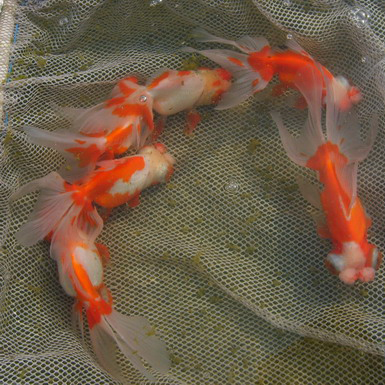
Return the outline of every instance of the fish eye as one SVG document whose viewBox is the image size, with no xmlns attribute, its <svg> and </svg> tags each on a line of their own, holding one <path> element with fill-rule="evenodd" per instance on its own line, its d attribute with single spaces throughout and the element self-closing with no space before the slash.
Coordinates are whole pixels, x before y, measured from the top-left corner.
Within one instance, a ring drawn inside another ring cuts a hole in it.
<svg viewBox="0 0 385 385">
<path fill-rule="evenodd" d="M 325 263 L 327 267 L 331 270 L 332 270 L 332 273 L 337 274 L 341 272 L 344 268 L 345 263 L 343 258 L 342 255 L 336 254 L 328 254 L 328 255 L 325 259 Z"/>
<path fill-rule="evenodd" d="M 146 95 L 142 95 L 139 97 L 139 101 L 143 103 L 145 103 L 147 100 L 147 96 Z"/>
</svg>

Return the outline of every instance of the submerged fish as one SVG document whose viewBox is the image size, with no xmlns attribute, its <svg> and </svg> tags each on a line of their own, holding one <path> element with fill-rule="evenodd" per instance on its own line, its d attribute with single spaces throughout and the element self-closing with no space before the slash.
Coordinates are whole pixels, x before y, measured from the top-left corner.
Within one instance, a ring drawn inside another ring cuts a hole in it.
<svg viewBox="0 0 385 385">
<path fill-rule="evenodd" d="M 186 133 L 191 134 L 201 119 L 199 113 L 194 109 L 199 106 L 219 103 L 223 93 L 227 91 L 231 85 L 231 80 L 232 76 L 229 72 L 222 68 L 213 69 L 201 68 L 193 71 L 181 71 L 167 70 L 156 76 L 149 81 L 147 87 L 148 92 L 153 96 L 153 109 L 163 117 L 175 114 L 182 111 L 187 111 L 187 126 Z M 165 124 L 163 119 L 160 126 Z"/>
<path fill-rule="evenodd" d="M 52 132 L 29 126 L 24 128 L 30 142 L 57 150 L 65 157 L 67 163 L 58 171 L 68 182 L 81 182 L 89 173 L 93 171 L 97 162 L 103 159 L 112 159 L 131 148 L 140 149 L 151 136 L 153 140 L 160 134 L 165 124 L 165 117 L 183 111 L 187 111 L 187 132 L 191 133 L 200 121 L 200 114 L 194 109 L 199 106 L 217 103 L 222 95 L 231 85 L 231 76 L 225 69 L 199 69 L 195 71 L 179 71 L 167 70 L 151 78 L 146 86 L 139 85 L 136 77 L 130 77 L 120 80 L 112 91 L 111 98 L 104 102 L 88 109 L 63 109 L 62 113 L 74 121 L 72 131 L 60 129 Z M 154 132 L 153 110 L 162 116 Z"/>
<path fill-rule="evenodd" d="M 235 81 L 229 91 L 224 94 L 217 108 L 222 109 L 229 108 L 239 104 L 255 93 L 263 90 L 272 79 L 274 75 L 278 75 L 280 82 L 273 90 L 273 95 L 282 95 L 288 87 L 296 89 L 295 80 L 297 72 L 306 69 L 313 70 L 319 81 L 324 78 L 318 68 L 319 64 L 303 49 L 293 39 L 288 41 L 286 50 L 277 50 L 272 48 L 264 37 L 255 37 L 245 36 L 236 41 L 232 41 L 214 36 L 202 29 L 197 29 L 193 33 L 199 42 L 215 42 L 234 46 L 239 49 L 242 53 L 224 49 L 215 49 L 198 51 L 191 48 L 183 49 L 189 52 L 198 52 L 212 60 L 233 74 Z M 350 108 L 352 104 L 358 103 L 361 99 L 361 92 L 355 87 L 350 85 L 346 79 L 340 76 L 334 77 L 324 66 L 319 67 L 332 84 L 335 94 L 335 101 L 343 111 Z M 305 106 L 301 97 L 296 104 L 300 109 Z M 324 82 L 322 89 L 324 95 L 326 90 Z M 311 83 L 305 86 L 312 88 Z"/>
<path fill-rule="evenodd" d="M 377 128 L 377 119 L 372 121 L 367 143 L 363 143 L 360 138 L 360 127 L 357 114 L 352 110 L 348 112 L 344 111 L 338 102 L 338 90 L 333 82 L 326 75 L 322 80 L 318 74 L 323 72 L 321 67 L 316 70 L 310 66 L 298 73 L 293 81 L 296 87 L 305 98 L 309 108 L 309 116 L 299 138 L 292 137 L 284 125 L 280 115 L 276 113 L 271 114 L 277 124 L 284 147 L 290 159 L 300 165 L 317 171 L 318 177 L 324 187 L 320 193 L 313 185 L 301 183 L 300 188 L 305 198 L 324 213 L 324 219 L 318 222 L 318 231 L 320 235 L 331 239 L 333 243 L 333 249 L 325 259 L 325 264 L 333 274 L 337 274 L 343 283 L 352 284 L 358 280 L 365 282 L 372 281 L 381 262 L 382 256 L 377 247 L 369 243 L 367 239 L 367 231 L 371 223 L 360 200 L 357 196 L 357 170 L 358 162 L 366 158 L 373 144 Z M 322 128 L 322 96 L 325 85 L 327 89 L 326 100 L 326 140 Z"/>
<path fill-rule="evenodd" d="M 25 185 L 11 197 L 12 201 L 32 191 L 39 190 L 40 194 L 34 210 L 30 215 L 27 223 L 22 226 L 16 235 L 18 242 L 24 246 L 30 246 L 49 235 L 51 243 L 50 253 L 58 265 L 60 282 L 66 293 L 76 298 L 75 319 L 82 325 L 81 315 L 83 306 L 86 310 L 93 348 L 102 366 L 119 378 L 119 374 L 113 349 L 115 343 L 133 365 L 151 380 L 156 380 L 143 366 L 140 357 L 148 362 L 155 370 L 165 374 L 171 364 L 164 343 L 150 333 L 150 326 L 147 320 L 142 317 L 127 317 L 117 312 L 113 307 L 111 295 L 103 283 L 103 273 L 102 256 L 108 256 L 107 247 L 94 243 L 104 224 L 93 203 L 110 209 L 126 202 L 137 204 L 140 192 L 148 186 L 168 180 L 172 173 L 174 160 L 162 144 L 158 143 L 153 146 L 145 146 L 138 155 L 97 163 L 98 169 L 93 172 L 82 185 L 68 184 L 56 171 Z"/>
<path fill-rule="evenodd" d="M 69 182 L 81 182 L 89 172 L 93 171 L 97 162 L 102 159 L 112 159 L 117 155 L 122 154 L 132 147 L 138 149 L 144 145 L 154 128 L 152 106 L 152 98 L 148 93 L 145 87 L 137 84 L 137 78 L 129 77 L 119 81 L 111 93 L 111 98 L 104 102 L 88 109 L 63 109 L 63 113 L 73 119 L 73 127 L 72 131 L 61 129 L 52 132 L 29 126 L 24 128 L 30 142 L 57 150 L 65 157 L 67 163 L 60 169 L 60 174 Z"/>
</svg>

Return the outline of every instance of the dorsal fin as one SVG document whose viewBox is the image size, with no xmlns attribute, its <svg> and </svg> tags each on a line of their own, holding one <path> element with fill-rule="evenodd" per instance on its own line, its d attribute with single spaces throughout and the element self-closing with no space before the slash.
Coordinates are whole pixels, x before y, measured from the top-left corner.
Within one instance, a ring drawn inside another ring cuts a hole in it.
<svg viewBox="0 0 385 385">
<path fill-rule="evenodd" d="M 232 45 L 240 50 L 245 53 L 249 53 L 259 51 L 266 46 L 269 46 L 269 43 L 266 38 L 262 37 L 253 37 L 246 35 L 235 41 L 230 40 L 222 38 L 216 36 L 211 34 L 205 30 L 201 28 L 196 28 L 192 33 L 193 37 L 198 41 L 203 42 L 215 42 L 223 44 Z"/>
</svg>

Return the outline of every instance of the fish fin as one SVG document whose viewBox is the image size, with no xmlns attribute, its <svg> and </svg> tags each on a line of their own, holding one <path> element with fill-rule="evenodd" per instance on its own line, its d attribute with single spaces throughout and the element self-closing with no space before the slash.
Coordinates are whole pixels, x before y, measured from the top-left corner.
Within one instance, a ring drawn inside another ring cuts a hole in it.
<svg viewBox="0 0 385 385">
<path fill-rule="evenodd" d="M 295 86 L 299 90 L 306 101 L 308 106 L 308 117 L 303 128 L 298 138 L 294 138 L 289 132 L 282 121 L 281 115 L 277 112 L 272 112 L 271 115 L 278 127 L 281 139 L 284 147 L 290 159 L 301 166 L 307 166 L 307 162 L 316 152 L 319 146 L 325 143 L 325 140 L 322 129 L 322 107 L 323 79 L 317 67 L 313 65 L 306 65 L 297 72 L 294 82 Z"/>
<path fill-rule="evenodd" d="M 243 52 L 248 53 L 259 51 L 265 46 L 270 45 L 266 38 L 262 37 L 258 37 L 244 36 L 239 39 L 235 41 L 230 40 L 218 37 L 211 34 L 202 28 L 197 28 L 192 31 L 192 35 L 197 41 L 202 42 L 215 42 L 223 44 L 231 45 L 237 48 Z"/>
<path fill-rule="evenodd" d="M 75 329 L 79 328 L 81 333 L 82 343 L 84 343 L 84 336 L 83 315 L 83 306 L 81 301 L 77 299 L 76 298 L 73 308 L 71 319 L 72 323 L 72 327 Z"/>
<path fill-rule="evenodd" d="M 66 107 L 54 105 L 52 105 L 53 110 L 60 116 L 65 119 L 71 122 L 72 123 L 73 122 L 81 116 L 87 111 L 87 108 Z M 71 124 L 69 131 L 72 131 L 76 132 L 78 130 L 74 127 L 75 126 Z"/>
<path fill-rule="evenodd" d="M 110 94 L 110 98 L 114 98 L 119 96 L 123 96 L 127 97 L 129 96 L 136 91 L 139 85 L 138 86 L 138 81 L 137 77 L 133 76 L 129 76 L 122 79 L 120 79 L 112 90 Z"/>
<path fill-rule="evenodd" d="M 286 84 L 282 83 L 277 83 L 273 88 L 271 94 L 272 92 L 272 96 L 277 97 L 281 96 L 288 90 L 288 86 Z"/>
<path fill-rule="evenodd" d="M 326 131 L 328 140 L 338 146 L 340 153 L 347 158 L 347 162 L 343 164 L 336 159 L 336 171 L 343 186 L 350 198 L 350 203 L 346 210 L 346 214 L 348 217 L 355 202 L 357 195 L 357 173 L 358 163 L 366 158 L 373 146 L 378 130 L 378 114 L 374 114 L 371 119 L 366 141 L 362 141 L 360 135 L 360 125 L 358 115 L 355 110 L 346 111 L 340 107 L 340 103 L 337 103 L 338 99 L 335 88 L 335 83 L 324 76 L 326 89 Z"/>
<path fill-rule="evenodd" d="M 117 362 L 116 353 L 116 337 L 114 337 L 113 332 L 108 325 L 104 322 L 103 323 L 97 324 L 90 328 L 90 334 L 92 346 L 99 363 L 113 378 L 123 383 L 125 382 L 122 374 Z M 108 330 L 106 333 L 106 329 Z"/>
<path fill-rule="evenodd" d="M 163 78 L 163 77 L 168 79 L 176 75 L 178 71 L 174 70 L 172 70 L 166 67 L 162 67 L 151 74 L 151 75 L 147 80 L 145 84 L 146 87 L 149 87 L 154 81 L 155 80 L 159 78 Z M 166 76 L 167 73 L 167 78 Z"/>
<path fill-rule="evenodd" d="M 127 159 L 125 158 L 116 158 L 118 159 L 103 160 L 96 163 L 96 165 L 98 168 L 95 172 L 103 171 L 108 171 L 113 169 L 118 165 L 127 162 Z"/>
<path fill-rule="evenodd" d="M 98 159 L 106 149 L 106 142 L 105 138 L 85 136 L 78 133 L 60 129 L 52 132 L 27 125 L 24 130 L 28 136 L 29 142 L 56 150 L 66 159 L 66 163 L 62 166 L 59 172 L 67 181 L 72 182 L 80 180 L 95 168 L 95 164 Z"/>
<path fill-rule="evenodd" d="M 136 193 L 128 203 L 129 207 L 133 208 L 137 207 L 140 203 L 140 193 Z"/>
<path fill-rule="evenodd" d="M 357 195 L 357 182 L 358 162 L 347 164 L 349 165 L 339 165 L 337 161 L 336 169 L 336 173 L 339 181 L 344 190 L 347 194 L 349 198 L 349 204 L 347 207 L 342 201 L 340 202 L 344 212 L 345 218 L 349 219 L 350 217 L 351 210 L 354 205 L 356 201 Z"/>
<path fill-rule="evenodd" d="M 198 51 L 187 47 L 184 51 L 197 52 L 215 62 L 230 72 L 234 77 L 234 81 L 229 90 L 223 93 L 221 98 L 218 104 L 215 108 L 219 110 L 229 108 L 239 104 L 255 93 L 264 89 L 272 78 L 273 74 L 272 70 L 268 69 L 264 69 L 263 74 L 253 69 L 248 62 L 248 55 L 228 50 L 224 50 L 218 49 Z"/>
<path fill-rule="evenodd" d="M 328 140 L 335 144 L 339 147 L 341 153 L 348 158 L 348 163 L 360 162 L 365 159 L 373 146 L 378 131 L 379 115 L 374 113 L 371 119 L 366 141 L 364 143 L 360 137 L 360 125 L 357 112 L 353 109 L 348 111 L 340 106 L 339 100 L 340 100 L 338 83 L 336 79 L 330 80 L 329 77 L 324 75 L 324 79 L 326 91 L 325 103 L 326 105 L 326 131 Z M 321 66 L 317 64 L 318 69 L 323 73 L 324 71 Z"/>
<path fill-rule="evenodd" d="M 188 52 L 194 52 L 199 53 L 213 61 L 230 72 L 236 78 L 243 75 L 246 70 L 252 71 L 247 60 L 248 55 L 243 53 L 239 53 L 234 51 L 223 49 L 197 50 L 190 47 L 184 47 L 181 51 Z"/>
<path fill-rule="evenodd" d="M 40 190 L 39 197 L 31 214 L 29 215 L 27 223 L 23 224 L 15 236 L 19 243 L 24 246 L 30 246 L 42 239 L 55 229 L 58 223 L 74 203 L 72 197 L 73 191 L 67 192 L 64 187 L 65 182 L 61 176 L 56 172 L 52 172 L 46 176 L 37 180 L 31 182 L 24 186 L 11 196 L 11 200 L 17 199 L 24 195 L 36 190 Z"/>
<path fill-rule="evenodd" d="M 154 142 L 158 140 L 159 137 L 163 132 L 166 124 L 167 118 L 166 116 L 158 116 L 153 133 L 151 138 Z"/>
<path fill-rule="evenodd" d="M 316 185 L 312 184 L 305 179 L 300 177 L 297 178 L 297 183 L 299 187 L 299 189 L 304 198 L 314 207 L 320 210 L 322 210 L 322 206 L 320 196 L 320 191 L 318 187 Z"/>
<path fill-rule="evenodd" d="M 106 245 L 99 243 L 95 243 L 95 245 L 97 248 L 99 253 L 103 260 L 104 265 L 108 264 L 108 261 L 109 263 L 111 257 L 110 254 L 108 247 Z"/>
<path fill-rule="evenodd" d="M 58 170 L 58 172 L 67 182 L 72 183 L 84 183 L 90 175 L 95 169 L 95 163 L 90 163 L 86 166 L 82 168 L 78 167 L 78 162 L 75 160 L 67 160 Z"/>
<path fill-rule="evenodd" d="M 288 156 L 292 161 L 301 166 L 306 167 L 308 161 L 311 157 L 316 151 L 319 145 L 318 138 L 315 138 L 313 134 L 314 128 L 311 127 L 312 123 L 308 118 L 298 138 L 292 136 L 284 124 L 281 116 L 279 112 L 273 111 L 271 115 L 279 130 L 279 132 L 283 146 L 286 151 Z"/>
<path fill-rule="evenodd" d="M 123 80 L 120 84 L 128 84 L 125 91 L 128 96 L 119 94 L 99 104 L 84 110 L 77 116 L 73 118 L 73 126 L 76 131 L 86 135 L 105 135 L 110 133 L 117 128 L 123 128 L 133 124 L 136 130 L 140 124 L 149 126 L 151 130 L 153 126 L 152 104 L 153 100 L 152 96 L 148 93 L 145 87 L 128 80 Z M 135 87 L 134 91 L 129 87 Z"/>
<path fill-rule="evenodd" d="M 268 81 L 264 80 L 259 73 L 253 72 L 247 72 L 245 71 L 244 75 L 236 79 L 231 86 L 229 90 L 223 93 L 218 105 L 214 108 L 220 110 L 230 108 L 235 106 L 246 100 L 248 98 L 258 92 L 264 89 L 267 85 Z"/>
<path fill-rule="evenodd" d="M 311 215 L 313 219 L 316 224 L 317 232 L 321 238 L 331 238 L 330 233 L 326 221 L 326 219 L 323 213 L 323 209 L 320 197 L 320 190 L 316 185 L 312 184 L 305 179 L 298 176 L 297 181 L 300 191 L 303 196 L 311 205 L 317 209 L 316 213 Z"/>
<path fill-rule="evenodd" d="M 357 113 L 352 108 L 348 113 L 341 110 L 327 96 L 327 110 L 326 123 L 328 139 L 339 147 L 341 153 L 348 158 L 348 163 L 352 163 L 359 162 L 365 159 L 372 148 L 378 131 L 378 115 L 374 114 L 370 122 L 370 127 L 367 136 L 366 141 L 362 141 L 360 135 L 360 125 Z M 330 91 L 326 94 L 333 94 Z"/>
<path fill-rule="evenodd" d="M 186 117 L 187 127 L 186 125 L 185 134 L 188 135 L 192 135 L 195 129 L 200 122 L 202 118 L 199 112 L 195 110 L 191 110 L 187 112 Z"/>
<path fill-rule="evenodd" d="M 294 39 L 288 39 L 286 43 L 286 46 L 290 49 L 301 54 L 302 55 L 307 57 L 313 60 L 314 61 L 313 57 Z"/>
<path fill-rule="evenodd" d="M 318 214 L 313 216 L 314 222 L 315 220 L 318 235 L 322 238 L 327 239 L 331 239 L 332 237 L 330 233 L 329 229 L 326 222 L 326 219 L 323 213 L 319 212 Z"/>
<path fill-rule="evenodd" d="M 295 78 L 293 82 L 296 89 L 298 89 L 305 100 L 309 110 L 309 119 L 312 124 L 307 127 L 312 130 L 312 135 L 319 144 L 324 143 L 324 137 L 322 129 L 322 113 L 323 103 L 322 103 L 324 88 L 324 79 L 322 69 L 314 63 L 312 64 L 306 65 L 297 71 Z"/>
<path fill-rule="evenodd" d="M 105 322 L 114 333 L 116 342 L 123 354 L 129 359 L 136 369 L 137 369 L 151 381 L 155 381 L 155 377 L 143 366 L 141 359 L 145 361 L 154 369 L 158 372 L 164 374 L 169 370 L 171 364 L 165 343 L 154 335 L 153 329 L 148 321 L 144 317 L 136 316 L 129 317 L 122 314 L 113 309 L 111 313 L 103 316 Z"/>
</svg>

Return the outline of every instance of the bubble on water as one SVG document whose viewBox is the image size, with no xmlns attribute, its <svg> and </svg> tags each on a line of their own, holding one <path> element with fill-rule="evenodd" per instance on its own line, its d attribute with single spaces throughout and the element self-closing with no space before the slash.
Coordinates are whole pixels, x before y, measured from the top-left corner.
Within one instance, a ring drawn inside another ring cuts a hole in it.
<svg viewBox="0 0 385 385">
<path fill-rule="evenodd" d="M 283 3 L 283 5 L 288 6 L 288 7 L 292 5 L 291 0 L 284 0 Z"/>
<path fill-rule="evenodd" d="M 370 15 L 368 11 L 363 8 L 357 7 L 356 7 L 351 10 L 352 17 L 353 19 L 359 27 L 361 27 L 367 25 L 369 21 L 370 17 Z"/>
<path fill-rule="evenodd" d="M 149 4 L 151 6 L 155 6 L 159 5 L 164 1 L 162 0 L 151 0 Z"/>
<path fill-rule="evenodd" d="M 69 21 L 68 17 L 65 16 L 60 19 L 59 20 L 59 25 L 62 26 L 63 26 L 69 23 Z"/>
<path fill-rule="evenodd" d="M 143 103 L 147 101 L 147 96 L 146 95 L 142 95 L 139 97 L 139 101 Z"/>
<path fill-rule="evenodd" d="M 227 182 L 224 187 L 225 190 L 230 193 L 235 193 L 239 190 L 239 186 L 238 182 L 234 180 L 231 180 Z"/>
<path fill-rule="evenodd" d="M 293 35 L 289 33 L 290 34 L 286 34 L 288 35 L 286 36 L 288 40 L 289 40 L 293 39 Z"/>
<path fill-rule="evenodd" d="M 203 378 L 207 379 L 211 378 L 211 373 L 207 371 L 206 371 L 204 372 L 203 373 Z"/>
</svg>

